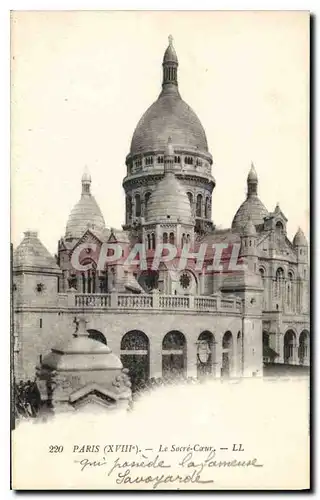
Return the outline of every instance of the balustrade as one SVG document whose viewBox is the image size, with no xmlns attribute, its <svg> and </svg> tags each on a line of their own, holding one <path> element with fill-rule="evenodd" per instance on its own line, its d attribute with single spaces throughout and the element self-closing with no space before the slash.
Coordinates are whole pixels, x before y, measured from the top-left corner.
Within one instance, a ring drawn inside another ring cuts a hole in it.
<svg viewBox="0 0 320 500">
<path fill-rule="evenodd" d="M 189 297 L 187 296 L 178 296 L 164 295 L 160 295 L 159 298 L 159 307 L 163 309 L 188 309 L 189 307 Z"/>
<path fill-rule="evenodd" d="M 203 311 L 206 311 L 217 310 L 217 299 L 213 297 L 196 297 L 195 300 L 195 309 Z"/>
<path fill-rule="evenodd" d="M 241 301 L 236 299 L 229 299 L 225 298 L 218 301 L 216 297 L 206 296 L 197 296 L 165 295 L 157 293 L 155 297 L 154 294 L 126 294 L 114 292 L 107 294 L 74 294 L 74 303 L 75 307 L 80 308 L 139 309 L 185 310 L 192 310 L 206 312 L 212 311 L 227 310 L 241 313 Z M 61 303 L 64 301 L 65 297 L 61 297 Z M 71 302 L 68 307 L 72 306 Z"/>
</svg>

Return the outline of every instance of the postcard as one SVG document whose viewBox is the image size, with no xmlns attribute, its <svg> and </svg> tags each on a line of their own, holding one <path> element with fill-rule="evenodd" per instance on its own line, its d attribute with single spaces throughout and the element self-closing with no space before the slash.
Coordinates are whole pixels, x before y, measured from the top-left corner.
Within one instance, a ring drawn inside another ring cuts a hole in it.
<svg viewBox="0 0 320 500">
<path fill-rule="evenodd" d="M 309 214 L 309 13 L 301 11 L 12 11 L 11 16 L 11 194 L 11 396 L 12 490 L 272 490 L 308 490 L 310 486 L 310 379 Z"/>
</svg>

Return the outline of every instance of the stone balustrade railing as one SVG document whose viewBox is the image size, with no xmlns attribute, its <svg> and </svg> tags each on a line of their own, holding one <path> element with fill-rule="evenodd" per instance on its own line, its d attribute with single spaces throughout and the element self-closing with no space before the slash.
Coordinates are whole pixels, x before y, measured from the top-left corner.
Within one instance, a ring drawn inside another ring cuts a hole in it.
<svg viewBox="0 0 320 500">
<path fill-rule="evenodd" d="M 215 296 L 169 295 L 164 295 L 159 293 L 143 294 L 138 295 L 113 292 L 108 294 L 80 294 L 76 293 L 68 294 L 68 306 L 75 307 L 81 309 L 85 308 L 116 309 L 123 310 L 134 309 L 138 310 L 155 309 L 176 311 L 177 310 L 192 310 L 200 312 L 233 312 L 240 313 L 242 308 L 241 299 L 237 298 L 223 298 Z"/>
</svg>

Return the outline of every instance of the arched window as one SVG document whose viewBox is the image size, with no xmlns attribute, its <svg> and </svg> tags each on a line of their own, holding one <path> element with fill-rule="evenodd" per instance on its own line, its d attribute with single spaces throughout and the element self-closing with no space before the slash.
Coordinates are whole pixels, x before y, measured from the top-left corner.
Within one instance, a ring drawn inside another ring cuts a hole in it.
<svg viewBox="0 0 320 500">
<path fill-rule="evenodd" d="M 269 335 L 269 333 L 268 332 L 263 332 L 263 346 L 269 347 L 270 340 Z"/>
<path fill-rule="evenodd" d="M 180 164 L 181 158 L 180 160 L 180 156 L 175 156 L 174 159 L 175 163 Z"/>
<path fill-rule="evenodd" d="M 145 160 L 145 164 L 148 166 L 153 164 L 153 158 L 151 155 L 150 157 L 146 157 Z"/>
<path fill-rule="evenodd" d="M 150 250 L 151 248 L 151 238 L 150 234 L 147 234 L 147 249 Z"/>
<path fill-rule="evenodd" d="M 284 272 L 282 268 L 278 268 L 276 272 L 275 284 L 275 288 L 274 292 L 275 298 L 281 299 L 282 295 L 282 291 L 284 278 Z"/>
<path fill-rule="evenodd" d="M 288 330 L 285 335 L 284 338 L 284 348 L 283 346 L 284 352 L 284 361 L 285 365 L 287 363 L 292 364 L 295 360 L 296 341 L 296 337 L 295 333 L 291 330 Z"/>
<path fill-rule="evenodd" d="M 163 242 L 164 244 L 168 243 L 168 234 L 169 233 L 165 232 L 163 234 Z"/>
<path fill-rule="evenodd" d="M 308 364 L 309 356 L 309 335 L 308 331 L 305 330 L 301 332 L 299 339 L 299 347 L 298 351 L 299 363 L 303 365 L 304 364 Z"/>
<path fill-rule="evenodd" d="M 174 245 L 174 239 L 175 241 L 174 234 L 172 231 L 169 236 L 169 243 L 172 245 Z"/>
<path fill-rule="evenodd" d="M 186 236 L 185 233 L 183 233 L 181 239 L 181 246 L 183 247 L 184 244 L 186 240 Z"/>
<path fill-rule="evenodd" d="M 89 334 L 89 338 L 91 338 L 104 344 L 107 345 L 107 340 L 105 336 L 100 331 L 93 329 L 88 329 L 87 331 Z"/>
<path fill-rule="evenodd" d="M 141 215 L 141 201 L 140 196 L 141 195 L 137 194 L 135 196 L 135 213 L 136 217 L 140 217 Z"/>
<path fill-rule="evenodd" d="M 151 194 L 149 191 L 148 193 L 146 193 L 144 198 L 145 204 L 145 214 L 147 211 L 148 204 Z"/>
<path fill-rule="evenodd" d="M 132 197 L 129 195 L 127 195 L 126 198 L 126 207 L 127 219 L 129 222 L 132 218 Z"/>
<path fill-rule="evenodd" d="M 202 195 L 200 194 L 197 195 L 196 206 L 196 217 L 202 217 Z"/>
<path fill-rule="evenodd" d="M 263 296 L 263 308 L 267 307 L 266 306 L 266 287 L 265 272 L 264 268 L 260 268 L 259 271 L 261 277 L 263 289 L 264 289 Z"/>
<path fill-rule="evenodd" d="M 222 342 L 222 362 L 221 375 L 224 377 L 228 377 L 230 374 L 232 368 L 233 358 L 233 339 L 232 334 L 229 330 L 224 334 Z"/>
<path fill-rule="evenodd" d="M 158 164 L 163 164 L 164 160 L 163 156 L 158 156 L 157 161 Z"/>
<path fill-rule="evenodd" d="M 281 221 L 278 221 L 276 224 L 276 230 L 278 233 L 282 233 L 284 228 L 283 229 L 283 225 Z"/>
<path fill-rule="evenodd" d="M 122 338 L 120 347 L 121 351 L 120 358 L 124 368 L 128 368 L 132 386 L 132 391 L 134 392 L 143 386 L 149 378 L 150 356 L 149 340 L 147 336 L 144 332 L 137 330 L 133 330 L 126 333 Z"/>
<path fill-rule="evenodd" d="M 193 157 L 189 157 L 187 155 L 184 159 L 185 164 L 192 165 L 193 165 Z"/>
<path fill-rule="evenodd" d="M 209 197 L 206 197 L 205 204 L 205 218 L 209 218 L 210 204 L 210 202 Z"/>
<path fill-rule="evenodd" d="M 204 331 L 198 336 L 197 347 L 197 372 L 198 378 L 212 374 L 213 374 L 215 366 L 215 342 L 214 335 L 209 331 Z"/>
<path fill-rule="evenodd" d="M 155 244 L 155 233 L 152 233 L 151 238 L 152 245 L 152 249 L 154 250 L 156 245 Z"/>
<path fill-rule="evenodd" d="M 188 192 L 187 194 L 190 204 L 192 211 L 193 209 L 193 197 L 192 193 Z"/>
<path fill-rule="evenodd" d="M 288 272 L 287 292 L 287 305 L 289 309 L 292 309 L 294 300 L 293 299 L 293 272 L 291 271 Z"/>
<path fill-rule="evenodd" d="M 162 372 L 164 378 L 175 378 L 186 374 L 187 364 L 187 345 L 185 336 L 179 331 L 171 331 L 166 334 L 163 340 L 162 345 Z"/>
</svg>

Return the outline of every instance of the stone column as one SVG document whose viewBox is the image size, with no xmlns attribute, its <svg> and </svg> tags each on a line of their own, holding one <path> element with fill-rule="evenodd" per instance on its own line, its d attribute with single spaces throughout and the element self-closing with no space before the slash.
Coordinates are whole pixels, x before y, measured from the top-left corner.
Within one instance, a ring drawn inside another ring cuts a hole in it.
<svg viewBox="0 0 320 500">
<path fill-rule="evenodd" d="M 195 341 L 190 341 L 187 345 L 187 376 L 190 377 L 197 377 L 197 345 Z"/>
<path fill-rule="evenodd" d="M 153 289 L 152 292 L 152 307 L 155 309 L 159 309 L 159 291 L 157 289 Z"/>
<path fill-rule="evenodd" d="M 199 276 L 199 295 L 203 295 L 204 293 L 204 275 L 203 270 Z"/>
<path fill-rule="evenodd" d="M 111 308 L 117 308 L 118 306 L 118 294 L 116 290 L 114 288 L 111 292 Z"/>
<path fill-rule="evenodd" d="M 76 290 L 71 288 L 67 290 L 67 303 L 69 308 L 75 307 L 75 296 L 77 291 Z"/>
<path fill-rule="evenodd" d="M 77 291 L 78 293 L 82 293 L 82 278 L 81 274 L 78 273 L 77 276 Z"/>
<path fill-rule="evenodd" d="M 161 378 L 162 376 L 162 342 L 161 340 L 157 338 L 153 338 L 150 343 L 150 378 Z"/>
<path fill-rule="evenodd" d="M 215 351 L 214 364 L 215 362 L 213 369 L 215 374 L 215 378 L 221 378 L 222 358 L 222 340 L 218 338 L 219 339 L 215 338 L 216 343 L 214 347 Z"/>
<path fill-rule="evenodd" d="M 276 351 L 279 355 L 280 356 L 276 358 L 276 362 L 281 363 L 285 362 L 284 361 L 284 334 L 280 332 L 278 332 L 276 333 L 277 343 L 277 349 Z"/>
</svg>

